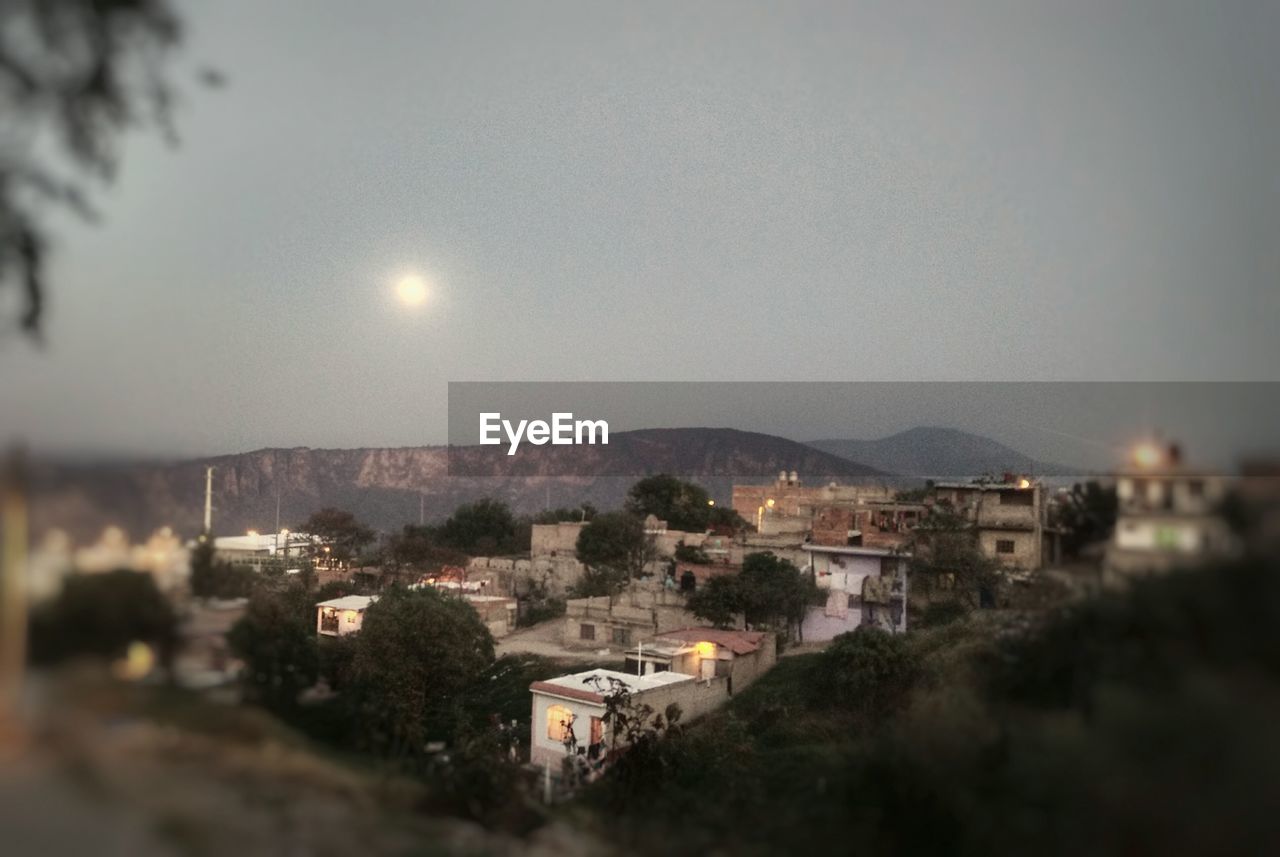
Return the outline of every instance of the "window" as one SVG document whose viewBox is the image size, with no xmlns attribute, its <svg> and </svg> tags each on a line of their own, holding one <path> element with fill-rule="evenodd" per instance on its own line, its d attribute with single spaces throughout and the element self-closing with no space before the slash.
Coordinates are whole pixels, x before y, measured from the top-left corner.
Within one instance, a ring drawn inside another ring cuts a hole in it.
<svg viewBox="0 0 1280 857">
<path fill-rule="evenodd" d="M 573 725 L 574 715 L 571 710 L 562 705 L 554 704 L 547 707 L 547 739 L 562 743 L 568 739 L 573 733 Z"/>
<path fill-rule="evenodd" d="M 631 632 L 629 628 L 612 628 L 612 642 L 616 645 L 629 645 L 631 638 Z"/>
<path fill-rule="evenodd" d="M 996 552 L 1002 554 L 1011 554 L 1015 552 L 1015 542 L 1011 539 L 998 539 L 996 542 Z"/>
<path fill-rule="evenodd" d="M 580 640 L 596 640 L 594 624 L 584 623 L 580 625 Z"/>
<path fill-rule="evenodd" d="M 590 745 L 599 745 L 603 740 L 603 722 L 600 717 L 592 716 L 590 719 Z"/>
</svg>

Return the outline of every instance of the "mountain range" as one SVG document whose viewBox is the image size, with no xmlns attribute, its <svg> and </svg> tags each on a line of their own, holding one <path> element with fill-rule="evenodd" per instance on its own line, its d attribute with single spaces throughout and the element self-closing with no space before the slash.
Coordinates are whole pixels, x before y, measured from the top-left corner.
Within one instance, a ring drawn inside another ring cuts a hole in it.
<svg viewBox="0 0 1280 857">
<path fill-rule="evenodd" d="M 954 478 L 980 476 L 986 474 L 999 475 L 1005 472 L 1043 476 L 1069 476 L 1085 472 L 1080 468 L 1037 460 L 989 438 L 956 429 L 937 427 L 917 427 L 883 438 L 873 440 L 831 439 L 810 441 L 808 445 L 836 456 L 881 470 L 905 476 Z"/>
<path fill-rule="evenodd" d="M 521 454 L 515 467 L 492 447 L 425 447 L 340 449 L 274 448 L 232 455 L 175 461 L 38 461 L 33 467 L 33 531 L 61 528 L 78 541 L 92 539 L 107 525 L 119 526 L 138 539 L 166 524 L 185 536 L 197 533 L 202 523 L 206 466 L 213 466 L 213 530 L 220 535 L 273 530 L 277 524 L 295 529 L 312 511 L 328 505 L 346 509 L 376 529 L 392 532 L 409 523 L 440 521 L 461 504 L 487 496 L 502 499 L 520 514 L 589 502 L 603 509 L 620 507 L 630 485 L 644 474 L 669 473 L 695 478 L 723 504 L 730 499 L 733 482 L 771 482 L 781 470 L 798 472 L 803 481 L 902 482 L 901 476 L 968 474 L 1013 470 L 1043 474 L 1079 471 L 1042 464 L 988 439 L 948 429 L 918 428 L 876 441 L 828 440 L 804 444 L 771 435 L 722 428 L 644 429 L 612 434 L 609 445 L 572 447 L 572 467 L 542 446 Z"/>
</svg>

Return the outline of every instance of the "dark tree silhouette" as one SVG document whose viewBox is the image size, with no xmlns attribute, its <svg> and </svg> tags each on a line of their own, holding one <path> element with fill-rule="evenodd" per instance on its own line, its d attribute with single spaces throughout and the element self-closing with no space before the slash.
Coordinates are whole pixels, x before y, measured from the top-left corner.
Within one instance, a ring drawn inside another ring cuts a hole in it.
<svg viewBox="0 0 1280 857">
<path fill-rule="evenodd" d="M 46 287 L 44 267 L 48 243 L 43 218 L 47 209 L 63 207 L 89 220 L 97 216 L 85 190 L 85 182 L 109 182 L 117 167 L 119 138 L 132 127 L 150 127 L 174 140 L 171 113 L 174 92 L 164 73 L 165 59 L 180 38 L 180 25 L 170 0 L 0 0 L 0 171 L 0 294 L 14 288 L 20 292 L 18 316 L 0 322 L 4 330 L 12 325 L 36 338 L 40 331 Z M 220 82 L 215 72 L 206 72 L 202 80 L 210 85 Z"/>
</svg>

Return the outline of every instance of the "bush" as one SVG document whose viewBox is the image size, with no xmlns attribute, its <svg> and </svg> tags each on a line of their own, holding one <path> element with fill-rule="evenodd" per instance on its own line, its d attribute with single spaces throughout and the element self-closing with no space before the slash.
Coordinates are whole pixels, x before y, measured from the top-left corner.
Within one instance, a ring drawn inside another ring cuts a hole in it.
<svg viewBox="0 0 1280 857">
<path fill-rule="evenodd" d="M 32 612 L 30 628 L 30 658 L 36 664 L 52 664 L 81 655 L 113 660 L 123 656 L 132 642 L 143 642 L 152 646 L 161 665 L 170 666 L 177 643 L 177 618 L 170 604 L 160 592 L 149 574 L 127 570 L 97 574 L 77 574 L 67 577 L 59 596 Z"/>
<path fill-rule="evenodd" d="M 812 689 L 812 702 L 816 707 L 835 706 L 852 712 L 869 721 L 879 721 L 902 704 L 920 672 L 919 659 L 909 647 L 906 636 L 891 634 L 879 628 L 861 627 L 854 631 L 837 636 L 820 657 L 820 663 Z"/>
</svg>

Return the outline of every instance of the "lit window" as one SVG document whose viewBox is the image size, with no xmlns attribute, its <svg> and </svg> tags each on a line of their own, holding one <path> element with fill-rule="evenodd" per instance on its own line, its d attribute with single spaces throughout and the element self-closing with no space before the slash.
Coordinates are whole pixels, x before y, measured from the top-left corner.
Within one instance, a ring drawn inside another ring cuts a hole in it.
<svg viewBox="0 0 1280 857">
<path fill-rule="evenodd" d="M 572 711 L 563 705 L 553 704 L 547 708 L 547 735 L 548 739 L 561 743 L 565 742 L 573 732 L 572 726 L 574 717 Z"/>
</svg>

